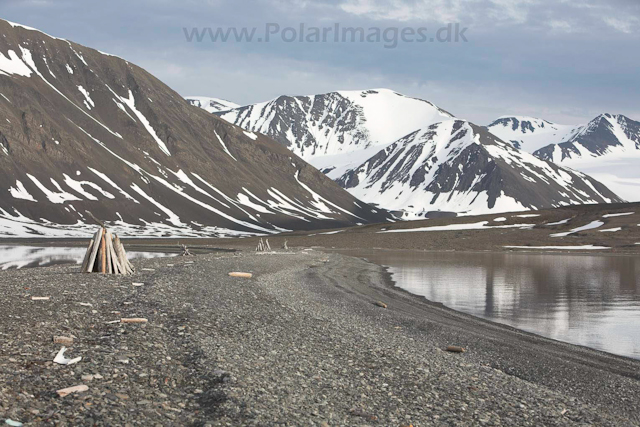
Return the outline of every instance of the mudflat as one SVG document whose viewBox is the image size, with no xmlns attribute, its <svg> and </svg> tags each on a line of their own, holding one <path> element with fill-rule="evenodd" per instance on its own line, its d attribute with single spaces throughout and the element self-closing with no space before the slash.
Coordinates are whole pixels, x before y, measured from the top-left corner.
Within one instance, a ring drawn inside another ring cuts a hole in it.
<svg viewBox="0 0 640 427">
<path fill-rule="evenodd" d="M 0 332 L 0 416 L 32 425 L 409 425 L 635 425 L 639 425 L 640 361 L 558 342 L 459 313 L 394 288 L 383 268 L 357 258 L 310 249 L 268 254 L 245 252 L 135 261 L 138 273 L 130 278 L 79 273 L 79 268 L 66 266 L 0 272 L 0 302 L 3 308 Z M 69 366 L 52 363 L 61 346 L 51 341 L 55 335 L 73 338 L 65 357 L 83 359 Z M 89 389 L 59 397 L 57 390 L 84 384 Z M 229 277 L 231 271 L 252 272 L 252 279 Z M 146 318 L 148 323 L 119 323 L 120 318 Z M 449 345 L 465 348 L 464 354 L 445 351 Z"/>
</svg>

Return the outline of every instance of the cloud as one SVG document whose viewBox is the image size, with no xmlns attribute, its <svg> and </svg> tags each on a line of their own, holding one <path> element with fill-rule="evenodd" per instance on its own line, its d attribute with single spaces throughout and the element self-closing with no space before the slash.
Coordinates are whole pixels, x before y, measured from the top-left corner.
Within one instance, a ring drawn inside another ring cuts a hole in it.
<svg viewBox="0 0 640 427">
<path fill-rule="evenodd" d="M 638 111 L 636 94 L 640 92 L 637 71 L 640 67 L 640 57 L 628 53 L 637 51 L 640 8 L 638 0 L 388 0 L 185 0 L 179 3 L 168 0 L 151 0 L 98 2 L 88 9 L 81 0 L 55 0 L 54 7 L 44 0 L 0 0 L 6 18 L 76 42 L 115 54 L 142 66 L 182 94 L 222 97 L 241 103 L 264 101 L 282 94 L 309 94 L 339 90 L 385 87 L 429 100 L 459 116 L 483 124 L 498 116 L 509 114 L 535 115 L 562 123 L 581 123 L 604 111 L 634 115 Z M 425 26 L 433 32 L 444 23 L 459 22 L 467 28 L 468 43 L 401 43 L 393 50 L 374 43 L 186 43 L 183 27 L 257 27 L 260 31 L 269 22 L 295 27 L 303 22 L 306 26 L 378 27 Z M 32 7 L 38 1 L 48 7 Z"/>
<path fill-rule="evenodd" d="M 364 15 L 376 20 L 387 20 L 406 21 L 421 20 L 431 22 L 441 22 L 481 21 L 490 20 L 501 23 L 506 22 L 513 24 L 519 24 L 527 21 L 530 8 L 537 4 L 538 0 L 345 0 L 340 6 L 344 11 L 355 15 Z"/>
<path fill-rule="evenodd" d="M 552 20 L 550 21 L 549 22 L 549 26 L 552 31 L 562 32 L 569 33 L 573 32 L 576 30 L 574 26 L 569 22 L 565 20 Z"/>
<path fill-rule="evenodd" d="M 590 0 L 579 2 L 564 0 L 558 2 L 554 0 L 343 0 L 338 6 L 346 13 L 379 21 L 396 21 L 401 22 L 420 21 L 446 23 L 453 22 L 461 22 L 471 24 L 483 31 L 488 27 L 523 25 L 523 29 L 530 28 L 544 29 L 567 33 L 584 31 L 593 29 L 594 24 L 602 23 L 611 28 L 627 34 L 637 31 L 639 22 L 640 3 L 635 0 L 613 0 L 609 2 L 598 0 Z"/>
<path fill-rule="evenodd" d="M 631 34 L 637 31 L 639 22 L 639 19 L 635 17 L 620 18 L 614 17 L 603 17 L 605 23 L 616 30 L 626 34 Z"/>
<path fill-rule="evenodd" d="M 460 0 L 433 0 L 429 1 L 425 0 L 412 1 L 394 0 L 347 0 L 339 6 L 344 11 L 351 14 L 368 17 L 375 20 L 386 20 L 403 21 L 422 20 L 432 22 L 451 22 L 460 21 L 465 14 L 463 4 L 481 3 L 481 0 L 467 0 L 467 3 Z"/>
</svg>

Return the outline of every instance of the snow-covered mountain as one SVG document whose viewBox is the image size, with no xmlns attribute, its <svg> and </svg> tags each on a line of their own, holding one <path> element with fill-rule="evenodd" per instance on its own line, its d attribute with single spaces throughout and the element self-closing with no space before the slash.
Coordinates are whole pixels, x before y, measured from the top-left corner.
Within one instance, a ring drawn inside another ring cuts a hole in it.
<svg viewBox="0 0 640 427">
<path fill-rule="evenodd" d="M 564 204 L 595 203 L 619 200 L 617 196 L 596 182 L 581 174 L 564 170 L 503 143 L 471 123 L 456 119 L 449 113 L 426 101 L 406 96 L 386 89 L 349 92 L 339 92 L 310 96 L 283 96 L 269 102 L 245 106 L 218 115 L 248 130 L 265 133 L 300 155 L 352 193 L 366 201 L 394 211 L 403 211 L 404 218 L 418 218 L 437 210 L 474 214 L 559 206 Z M 522 125 L 519 120 L 517 127 L 527 130 L 535 124 Z M 534 125 L 541 129 L 549 124 L 539 122 Z"/>
<path fill-rule="evenodd" d="M 632 154 L 640 150 L 640 123 L 621 115 L 602 114 L 584 126 L 579 127 L 570 137 L 558 143 L 548 145 L 535 152 L 538 157 L 560 163 L 567 161 L 623 154 L 627 155 Z"/>
<path fill-rule="evenodd" d="M 496 212 L 518 211 L 576 204 L 613 202 L 620 201 L 614 194 L 601 184 L 582 173 L 564 169 L 552 163 L 541 160 L 502 141 L 484 129 L 463 120 L 450 119 L 416 131 L 387 146 L 362 164 L 337 179 L 339 183 L 357 197 L 392 210 L 405 210 L 404 217 L 410 219 L 423 217 L 430 211 L 453 211 L 463 214 L 478 214 Z"/>
<path fill-rule="evenodd" d="M 390 143 L 426 125 L 451 118 L 450 114 L 427 101 L 405 96 L 387 89 L 376 89 L 363 91 L 345 91 L 309 96 L 283 96 L 268 102 L 246 106 L 218 114 L 225 120 L 249 130 L 270 136 L 333 178 L 338 178 L 350 167 L 356 166 L 375 152 L 382 146 Z"/>
<path fill-rule="evenodd" d="M 387 214 L 358 201 L 332 181 L 272 139 L 242 129 L 191 105 L 179 95 L 146 71 L 122 59 L 0 19 L 0 186 L 0 236 L 88 236 L 95 228 L 87 218 L 86 210 L 107 221 L 120 233 L 138 236 L 217 236 L 267 234 L 287 229 L 327 228 L 386 220 Z"/>
<path fill-rule="evenodd" d="M 512 143 L 515 147 L 531 153 L 550 144 L 560 143 L 567 140 L 580 131 L 581 126 L 562 125 L 554 123 L 541 119 L 523 116 L 505 116 L 499 118 L 493 122 L 487 127 L 489 131 L 504 141 Z"/>
<path fill-rule="evenodd" d="M 223 99 L 207 97 L 191 96 L 184 97 L 188 103 L 194 106 L 201 108 L 210 113 L 216 113 L 226 111 L 240 107 L 240 105 Z"/>
<path fill-rule="evenodd" d="M 602 114 L 587 124 L 575 126 L 554 124 L 544 120 L 518 117 L 502 117 L 487 127 L 495 135 L 514 144 L 542 159 L 551 161 L 586 173 L 603 183 L 622 198 L 629 201 L 640 201 L 640 127 L 640 123 L 622 115 Z"/>
</svg>

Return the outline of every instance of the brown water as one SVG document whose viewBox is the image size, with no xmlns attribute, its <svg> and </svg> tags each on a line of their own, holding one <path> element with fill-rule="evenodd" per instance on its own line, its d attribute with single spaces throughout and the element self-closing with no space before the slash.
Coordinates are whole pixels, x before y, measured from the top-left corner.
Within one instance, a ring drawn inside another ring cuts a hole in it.
<svg viewBox="0 0 640 427">
<path fill-rule="evenodd" d="M 388 268 L 396 285 L 410 292 L 454 309 L 551 338 L 634 358 L 640 358 L 640 256 L 575 255 L 569 254 L 423 252 L 372 251 L 347 251 L 349 255 L 360 256 Z"/>
</svg>

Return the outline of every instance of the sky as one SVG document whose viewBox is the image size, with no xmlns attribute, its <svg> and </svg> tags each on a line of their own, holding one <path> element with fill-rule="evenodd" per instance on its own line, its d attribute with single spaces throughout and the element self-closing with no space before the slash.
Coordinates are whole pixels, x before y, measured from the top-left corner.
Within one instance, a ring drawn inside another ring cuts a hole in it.
<svg viewBox="0 0 640 427">
<path fill-rule="evenodd" d="M 393 0 L 203 0 L 197 1 L 133 0 L 0 0 L 0 17 L 122 57 L 148 70 L 182 95 L 221 97 L 240 104 L 261 102 L 283 95 L 308 95 L 333 91 L 385 88 L 430 101 L 458 117 L 484 125 L 503 115 L 529 115 L 564 124 L 581 124 L 604 112 L 623 114 L 640 121 L 640 54 L 640 1 L 636 0 Z M 253 41 L 211 40 L 207 28 L 213 32 L 256 28 Z M 340 30 L 360 27 L 368 39 L 350 38 L 336 42 L 333 38 L 336 23 Z M 463 31 L 457 42 L 446 38 L 448 24 Z M 326 41 L 316 38 L 312 28 L 330 28 Z M 205 37 L 188 39 L 194 29 Z M 417 40 L 419 30 L 425 41 Z"/>
</svg>

